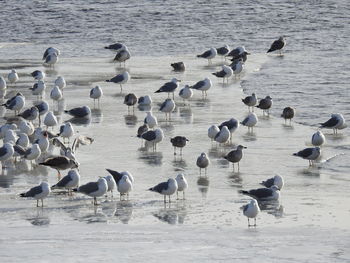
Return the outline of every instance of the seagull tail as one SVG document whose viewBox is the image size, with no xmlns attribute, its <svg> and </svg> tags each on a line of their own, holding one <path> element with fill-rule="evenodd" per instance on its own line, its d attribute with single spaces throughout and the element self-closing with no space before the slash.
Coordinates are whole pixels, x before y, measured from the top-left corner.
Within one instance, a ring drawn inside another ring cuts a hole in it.
<svg viewBox="0 0 350 263">
<path fill-rule="evenodd" d="M 273 52 L 271 51 L 275 51 L 270 48 L 267 52 L 268 53 Z"/>
<path fill-rule="evenodd" d="M 111 82 L 111 80 L 106 80 L 106 82 Z"/>
<path fill-rule="evenodd" d="M 293 156 L 298 156 L 298 153 L 293 153 Z"/>
<path fill-rule="evenodd" d="M 161 90 L 160 89 L 154 92 L 155 93 L 161 93 Z"/>
<path fill-rule="evenodd" d="M 201 55 L 197 55 L 198 56 L 195 56 L 199 58 L 203 56 Z"/>
<path fill-rule="evenodd" d="M 239 190 L 238 192 L 242 194 L 249 195 L 249 192 L 245 190 Z"/>
<path fill-rule="evenodd" d="M 74 192 L 78 192 L 78 188 L 75 188 L 71 190 Z"/>
<path fill-rule="evenodd" d="M 20 197 L 26 197 L 26 193 L 22 193 L 21 192 Z"/>
</svg>

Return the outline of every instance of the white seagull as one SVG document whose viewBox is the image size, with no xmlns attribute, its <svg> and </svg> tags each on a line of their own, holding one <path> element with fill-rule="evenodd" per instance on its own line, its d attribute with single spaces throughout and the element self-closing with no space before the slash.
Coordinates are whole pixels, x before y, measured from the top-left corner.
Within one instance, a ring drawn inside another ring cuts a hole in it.
<svg viewBox="0 0 350 263">
<path fill-rule="evenodd" d="M 37 200 L 37 207 L 39 207 L 39 200 L 41 200 L 42 206 L 43 208 L 43 199 L 47 197 L 51 191 L 49 184 L 46 182 L 42 182 L 40 185 L 32 188 L 28 191 L 19 195 L 22 197 L 29 197 L 33 198 Z"/>
<path fill-rule="evenodd" d="M 156 192 L 160 194 L 164 195 L 164 203 L 166 203 L 166 196 L 170 197 L 169 198 L 169 204 L 171 201 L 170 196 L 174 194 L 177 191 L 178 187 L 177 182 L 175 179 L 171 178 L 166 182 L 163 182 L 153 187 L 148 189 L 150 191 Z"/>
</svg>

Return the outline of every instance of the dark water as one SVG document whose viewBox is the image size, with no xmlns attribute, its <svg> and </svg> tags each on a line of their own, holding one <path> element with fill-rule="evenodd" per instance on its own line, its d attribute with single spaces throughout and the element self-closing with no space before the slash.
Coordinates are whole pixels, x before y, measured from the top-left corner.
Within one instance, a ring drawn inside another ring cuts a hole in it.
<svg viewBox="0 0 350 263">
<path fill-rule="evenodd" d="M 70 199 L 64 195 L 51 195 L 44 210 L 35 209 L 33 200 L 20 200 L 17 194 L 43 180 L 55 183 L 55 171 L 41 168 L 31 169 L 28 163 L 16 166 L 16 170 L 1 176 L 0 200 L 1 219 L 0 258 L 15 262 L 14 254 L 21 247 L 21 258 L 42 261 L 43 246 L 54 262 L 61 260 L 60 251 L 70 253 L 70 245 L 76 246 L 77 261 L 89 262 L 103 258 L 112 259 L 117 253 L 122 261 L 143 261 L 146 255 L 150 261 L 159 261 L 158 256 L 172 255 L 171 262 L 192 258 L 203 261 L 242 259 L 252 262 L 260 262 L 262 257 L 271 257 L 281 262 L 347 262 L 349 241 L 349 154 L 350 150 L 349 129 L 342 130 L 340 136 L 333 136 L 329 130 L 321 161 L 315 168 L 308 168 L 306 161 L 294 158 L 290 154 L 309 145 L 312 133 L 317 130 L 317 123 L 327 120 L 331 113 L 341 112 L 348 121 L 350 116 L 349 69 L 350 2 L 346 1 L 269 1 L 265 3 L 257 1 L 120 1 L 107 3 L 102 1 L 33 1 L 1 2 L 0 74 L 5 77 L 11 68 L 17 68 L 20 75 L 20 82 L 16 88 L 26 93 L 28 107 L 35 98 L 27 89 L 34 83 L 29 73 L 35 69 L 45 69 L 47 74 L 46 100 L 56 75 L 65 76 L 68 85 L 62 109 L 86 104 L 94 107 L 88 97 L 89 89 L 97 84 L 101 85 L 105 94 L 101 109 L 94 111 L 90 122 L 73 124 L 79 133 L 95 137 L 95 142 L 91 146 L 83 147 L 78 152 L 83 184 L 104 174 L 104 169 L 131 170 L 136 180 L 130 202 L 105 201 L 95 210 L 87 198 L 80 196 Z M 189 108 L 176 96 L 178 106 L 171 123 L 166 123 L 157 106 L 166 97 L 152 93 L 162 84 L 175 76 L 182 79 L 182 85 L 196 82 L 218 69 L 222 61 L 217 57 L 209 68 L 207 62 L 196 59 L 195 55 L 213 46 L 218 47 L 226 44 L 235 47 L 243 44 L 252 54 L 248 59 L 243 77 L 226 85 L 212 77 L 213 85 L 207 100 L 202 100 L 196 92 Z M 155 153 L 140 150 L 140 142 L 133 137 L 146 114 L 137 109 L 134 116 L 128 113 L 117 88 L 103 81 L 122 70 L 109 62 L 114 54 L 102 47 L 120 40 L 129 47 L 133 58 L 126 64 L 132 78 L 125 90 L 141 95 L 152 94 L 153 110 L 166 136 Z M 271 118 L 265 118 L 258 112 L 259 121 L 254 134 L 248 134 L 244 126 L 239 129 L 233 140 L 234 144 L 244 143 L 248 148 L 242 161 L 240 173 L 232 173 L 232 167 L 221 158 L 233 145 L 218 150 L 208 139 L 206 133 L 208 127 L 232 117 L 242 120 L 247 113 L 240 100 L 244 95 L 256 92 L 259 98 L 270 95 L 274 101 Z M 240 189 L 257 188 L 258 182 L 279 173 L 287 180 L 280 202 L 265 208 L 258 218 L 258 229 L 246 229 L 246 219 L 239 208 L 249 200 L 236 192 Z M 144 190 L 156 183 L 176 175 L 180 170 L 186 174 L 190 185 L 185 202 L 176 202 L 170 207 L 164 207 L 158 196 Z M 61 50 L 60 60 L 53 71 L 43 67 L 40 59 L 47 46 L 55 46 Z M 190 143 L 184 150 L 184 159 L 174 158 L 169 142 L 170 137 L 181 134 L 190 138 Z M 271 42 L 283 34 L 288 41 L 283 57 L 265 54 Z M 203 151 L 208 153 L 211 160 L 207 178 L 200 178 L 194 160 Z M 285 127 L 279 116 L 285 106 L 296 107 L 297 113 L 293 127 Z M 170 71 L 169 63 L 183 60 L 187 66 L 186 72 L 179 74 Z M 70 118 L 59 111 L 60 123 Z"/>
</svg>

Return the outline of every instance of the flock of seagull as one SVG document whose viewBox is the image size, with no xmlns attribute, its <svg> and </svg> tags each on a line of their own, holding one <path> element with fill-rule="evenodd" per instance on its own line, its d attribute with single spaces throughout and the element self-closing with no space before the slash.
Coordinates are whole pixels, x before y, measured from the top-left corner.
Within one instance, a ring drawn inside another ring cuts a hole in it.
<svg viewBox="0 0 350 263">
<path fill-rule="evenodd" d="M 79 164 L 75 155 L 77 148 L 81 145 L 88 145 L 94 142 L 92 138 L 81 135 L 75 138 L 73 144 L 69 146 L 70 140 L 74 135 L 74 126 L 69 122 L 61 125 L 58 133 L 49 132 L 49 128 L 53 128 L 59 124 L 53 111 L 49 111 L 49 104 L 43 100 L 36 102 L 34 106 L 24 110 L 25 98 L 20 91 L 14 96 L 8 99 L 1 105 L 7 109 L 14 111 L 14 118 L 7 118 L 7 123 L 0 127 L 0 137 L 3 141 L 3 145 L 0 149 L 0 160 L 2 164 L 2 169 L 6 169 L 6 162 L 22 158 L 57 170 L 59 181 L 51 187 L 46 181 L 32 188 L 19 196 L 35 198 L 39 207 L 39 199 L 43 207 L 43 200 L 53 190 L 62 188 L 67 189 L 69 196 L 73 192 L 78 192 L 94 198 L 93 203 L 97 206 L 97 197 L 101 197 L 116 189 L 120 194 L 120 200 L 129 198 L 129 194 L 133 187 L 134 179 L 131 173 L 127 171 L 120 172 L 109 169 L 105 169 L 110 174 L 95 181 L 80 185 Z M 208 137 L 220 145 L 228 143 L 240 125 L 248 127 L 248 132 L 252 132 L 254 127 L 258 122 L 258 118 L 254 111 L 255 106 L 268 115 L 273 103 L 272 99 L 269 95 L 258 101 L 257 94 L 253 93 L 241 100 L 248 107 L 249 115 L 242 121 L 232 118 L 218 125 L 213 125 L 208 128 Z M 217 56 L 222 56 L 224 61 L 231 57 L 231 64 L 222 64 L 222 70 L 211 74 L 225 81 L 234 76 L 238 78 L 250 53 L 242 46 L 232 50 L 226 45 L 219 48 L 211 48 L 196 57 L 208 59 L 208 65 Z M 253 219 L 256 227 L 256 218 L 260 210 L 258 201 L 278 200 L 284 183 L 282 176 L 277 175 L 261 183 L 264 187 L 247 191 L 243 189 L 239 192 L 253 198 L 243 209 L 243 213 L 248 219 L 248 226 L 251 226 L 249 219 Z M 143 125 L 138 128 L 137 136 L 145 141 L 147 149 L 151 148 L 155 151 L 158 143 L 164 139 L 164 134 L 161 128 L 157 128 L 157 119 L 150 110 L 146 115 Z M 171 178 L 148 189 L 164 196 L 164 204 L 174 193 L 182 192 L 185 200 L 185 190 L 189 187 L 184 174 L 180 173 L 175 178 Z M 167 93 L 168 97 L 161 105 L 159 110 L 165 114 L 166 120 L 171 120 L 171 114 L 175 108 L 174 93 L 179 87 L 180 80 L 174 78 L 160 87 L 155 93 Z M 325 142 L 325 135 L 319 129 L 312 137 L 311 143 L 315 147 L 310 147 L 293 154 L 309 161 L 310 166 L 320 157 L 321 147 Z M 207 92 L 212 86 L 212 82 L 208 77 L 191 86 L 185 85 L 179 92 L 179 96 L 185 101 L 190 99 L 193 95 L 193 90 L 201 91 L 203 98 L 207 96 Z M 42 99 L 42 95 L 45 88 L 45 73 L 37 69 L 31 74 L 36 82 L 30 89 L 35 96 Z M 104 48 L 117 51 L 114 61 L 124 65 L 131 56 L 129 50 L 124 44 L 117 43 Z M 335 132 L 346 127 L 345 119 L 341 114 L 332 114 L 329 120 L 321 124 L 320 128 L 329 128 Z M 136 94 L 130 93 L 124 97 L 124 104 L 133 108 L 137 103 L 141 106 L 148 106 L 152 104 L 152 98 L 148 95 L 137 98 Z M 58 76 L 50 93 L 50 98 L 57 103 L 62 99 L 66 82 L 62 76 Z M 223 157 L 233 164 L 233 172 L 236 164 L 239 172 L 239 163 L 243 157 L 243 150 L 247 147 L 239 145 Z M 49 47 L 43 55 L 44 65 L 52 67 L 57 63 L 60 53 L 58 49 Z M 92 110 L 87 106 L 83 106 L 64 111 L 75 118 L 89 118 Z M 129 72 L 125 71 L 106 81 L 120 85 L 121 93 L 124 85 L 131 79 Z M 170 140 L 176 156 L 176 150 L 180 148 L 180 155 L 189 140 L 183 136 L 176 136 Z M 204 151 L 197 159 L 196 163 L 200 173 L 210 165 L 210 160 Z M 276 51 L 280 53 L 286 44 L 285 39 L 281 37 L 273 43 L 267 53 Z M 104 92 L 99 85 L 90 90 L 90 97 L 99 104 Z M 295 109 L 291 107 L 285 107 L 281 115 L 291 126 L 291 120 L 295 115 Z M 7 78 L 9 83 L 14 86 L 19 79 L 16 70 L 12 69 Z M 1 75 L 0 80 L 0 89 L 3 99 L 6 94 L 7 82 Z M 175 71 L 185 71 L 186 67 L 183 62 L 176 62 L 171 64 Z M 49 146 L 54 146 L 60 149 L 60 155 L 49 155 Z M 70 169 L 67 175 L 61 178 L 60 171 Z M 37 128 L 33 123 L 38 118 Z"/>
</svg>

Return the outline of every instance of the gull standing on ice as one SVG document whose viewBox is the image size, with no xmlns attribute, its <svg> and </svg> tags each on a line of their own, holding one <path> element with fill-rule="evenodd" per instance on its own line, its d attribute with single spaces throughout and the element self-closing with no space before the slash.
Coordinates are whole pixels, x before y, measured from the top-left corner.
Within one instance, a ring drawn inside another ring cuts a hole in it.
<svg viewBox="0 0 350 263">
<path fill-rule="evenodd" d="M 254 199 L 249 202 L 251 203 L 249 203 L 243 207 L 243 213 L 248 219 L 248 227 L 252 226 L 256 226 L 256 218 L 260 210 L 257 200 Z M 249 220 L 250 218 L 254 218 L 254 225 L 250 225 L 250 221 Z"/>
<path fill-rule="evenodd" d="M 256 124 L 257 124 L 258 120 L 258 118 L 256 114 L 252 112 L 253 113 L 249 113 L 248 116 L 240 123 L 244 126 L 247 126 L 248 128 L 248 133 L 249 131 L 253 132 L 253 129 Z"/>
<path fill-rule="evenodd" d="M 223 83 L 224 83 L 226 78 L 227 82 L 228 83 L 229 78 L 233 75 L 233 71 L 231 67 L 224 65 L 223 64 L 222 69 L 223 70 L 213 73 L 212 74 L 219 78 L 222 78 L 223 79 Z"/>
<path fill-rule="evenodd" d="M 49 128 L 47 127 L 52 127 L 52 128 L 57 125 L 58 125 L 58 121 L 56 117 L 52 111 L 49 111 L 46 115 L 44 119 L 44 125 L 48 126 L 46 127 Z"/>
<path fill-rule="evenodd" d="M 301 158 L 309 160 L 309 166 L 311 166 L 313 165 L 315 160 L 318 159 L 321 154 L 321 150 L 320 147 L 316 146 L 317 147 L 307 148 L 306 148 L 298 152 L 293 154 L 295 156 L 301 157 Z"/>
<path fill-rule="evenodd" d="M 165 113 L 165 116 L 166 120 L 170 120 L 171 118 L 171 112 L 173 112 L 174 111 L 176 106 L 174 100 L 169 98 L 167 98 L 161 105 L 159 110 Z M 166 117 L 170 116 L 169 117 L 169 118 Z"/>
<path fill-rule="evenodd" d="M 248 107 L 249 113 L 251 108 L 252 108 L 253 113 L 254 111 L 254 106 L 256 106 L 257 102 L 257 98 L 255 93 L 251 93 L 253 94 L 250 96 L 248 96 L 243 99 L 242 100 L 243 103 L 248 106 Z"/>
<path fill-rule="evenodd" d="M 184 88 L 183 88 L 179 91 L 179 95 L 184 101 L 185 103 L 185 100 L 189 100 L 193 95 L 193 92 L 189 85 L 185 85 Z"/>
<path fill-rule="evenodd" d="M 206 51 L 201 54 L 197 55 L 197 57 L 201 58 L 208 59 L 208 65 L 212 64 L 211 59 L 215 58 L 215 57 L 217 54 L 217 50 L 214 48 L 210 48 L 210 49 Z"/>
<path fill-rule="evenodd" d="M 15 69 L 12 69 L 10 73 L 8 75 L 8 80 L 10 83 L 14 83 L 18 81 L 19 79 L 17 72 Z"/>
<path fill-rule="evenodd" d="M 25 98 L 22 93 L 18 92 L 15 96 L 7 100 L 2 106 L 5 106 L 5 108 L 12 110 L 16 113 L 14 114 L 17 115 L 24 106 L 25 104 Z"/>
<path fill-rule="evenodd" d="M 333 133 L 336 134 L 337 134 L 338 129 L 343 129 L 347 126 L 345 122 L 345 120 L 342 114 L 336 113 L 337 114 L 332 114 L 330 119 L 327 121 L 323 123 L 319 123 L 321 124 L 320 128 L 326 128 L 333 129 Z"/>
<path fill-rule="evenodd" d="M 103 92 L 100 86 L 96 85 L 98 86 L 96 86 L 90 90 L 90 99 L 91 97 L 94 101 L 94 108 L 95 106 L 95 102 L 97 99 L 98 103 L 98 108 L 100 105 L 100 98 L 102 97 L 103 93 Z"/>
<path fill-rule="evenodd" d="M 97 182 L 90 182 L 86 184 L 79 186 L 75 191 L 79 192 L 94 198 L 93 204 L 98 206 L 96 197 L 100 197 L 106 194 L 107 192 L 108 187 L 107 182 L 105 178 L 99 178 Z"/>
<path fill-rule="evenodd" d="M 106 82 L 112 82 L 120 85 L 121 91 L 122 94 L 122 85 L 128 82 L 130 78 L 130 74 L 126 71 L 125 71 L 121 74 L 119 74 L 109 80 L 106 80 Z"/>
<path fill-rule="evenodd" d="M 166 203 L 166 196 L 170 197 L 169 198 L 169 204 L 171 201 L 170 196 L 174 194 L 177 190 L 178 189 L 178 185 L 176 180 L 172 178 L 169 178 L 167 182 L 163 182 L 153 187 L 148 189 L 150 191 L 156 192 L 160 194 L 164 195 L 164 203 Z"/>
<path fill-rule="evenodd" d="M 170 140 L 174 148 L 174 155 L 176 155 L 176 148 L 180 148 L 180 154 L 182 157 L 182 148 L 186 146 L 187 141 L 189 141 L 186 137 L 182 136 L 177 136 L 173 138 L 170 139 L 172 140 Z"/>
<path fill-rule="evenodd" d="M 205 169 L 205 175 L 207 171 L 207 169 L 208 165 L 209 167 L 210 162 L 209 158 L 207 156 L 203 151 L 200 156 L 197 159 L 196 164 L 199 168 L 200 173 L 201 175 L 201 169 Z"/>
<path fill-rule="evenodd" d="M 64 112 L 74 117 L 75 118 L 87 118 L 91 116 L 91 109 L 87 106 L 83 106 L 79 107 L 73 108 L 69 110 L 65 110 Z"/>
<path fill-rule="evenodd" d="M 272 103 L 272 98 L 270 96 L 266 96 L 265 98 L 260 100 L 258 105 L 255 107 L 262 109 L 263 111 L 263 115 L 265 115 L 265 111 L 269 117 L 269 109 L 271 108 L 273 101 Z"/>
<path fill-rule="evenodd" d="M 281 118 L 282 116 L 285 120 L 285 124 L 287 120 L 288 119 L 289 119 L 289 123 L 291 126 L 291 119 L 294 118 L 295 114 L 295 109 L 291 107 L 285 107 L 283 110 L 283 111 L 281 115 Z"/>
<path fill-rule="evenodd" d="M 3 171 L 6 167 L 4 165 L 4 161 L 8 160 L 8 159 L 12 158 L 12 157 L 14 153 L 14 149 L 12 144 L 10 143 L 3 143 L 5 144 L 1 147 L 0 148 L 0 161 L 2 165 L 2 167 Z"/>
<path fill-rule="evenodd" d="M 239 171 L 239 163 L 243 156 L 243 152 L 242 150 L 247 148 L 247 147 L 240 145 L 238 145 L 236 150 L 233 150 L 228 153 L 224 158 L 233 164 L 233 172 L 234 170 L 234 164 L 237 163 L 238 167 L 238 173 Z"/>
<path fill-rule="evenodd" d="M 216 125 L 211 125 L 208 129 L 208 137 L 212 140 L 210 141 L 214 141 L 214 139 L 219 132 L 220 132 L 220 128 Z"/>
<path fill-rule="evenodd" d="M 45 60 L 48 55 L 55 53 L 58 55 L 60 55 L 60 50 L 56 48 L 52 47 L 50 47 L 46 49 L 43 55 L 42 60 Z"/>
<path fill-rule="evenodd" d="M 150 129 L 152 129 L 156 126 L 158 125 L 157 118 L 151 113 L 153 112 L 148 112 L 147 111 L 146 116 L 144 120 L 144 124 L 147 124 L 148 125 Z"/>
<path fill-rule="evenodd" d="M 51 157 L 45 160 L 44 162 L 40 163 L 39 164 L 39 165 L 48 166 L 54 169 L 58 172 L 58 176 L 59 178 L 61 177 L 60 170 L 62 170 L 78 168 L 79 164 L 74 160 L 69 159 L 68 157 L 62 156 L 57 156 L 55 157 Z"/>
<path fill-rule="evenodd" d="M 164 137 L 164 135 L 163 131 L 159 128 L 156 128 L 158 129 L 148 131 L 142 134 L 141 137 L 150 143 L 152 143 L 153 149 L 155 152 L 156 148 L 156 144 L 162 141 Z"/>
<path fill-rule="evenodd" d="M 111 192 L 112 199 L 113 197 L 113 191 L 117 186 L 116 182 L 113 177 L 112 175 L 108 175 L 103 178 L 106 180 L 108 188 L 107 189 L 107 193 L 109 192 Z M 107 195 L 106 193 L 106 198 L 107 196 Z"/>
<path fill-rule="evenodd" d="M 185 191 L 188 187 L 188 184 L 186 179 L 184 175 L 184 174 L 181 173 L 177 175 L 175 179 L 177 183 L 178 187 L 177 192 L 177 199 L 179 199 L 178 196 L 178 192 L 183 192 L 183 200 L 185 200 Z"/>
<path fill-rule="evenodd" d="M 40 80 L 44 81 L 43 80 L 45 79 L 46 75 L 43 71 L 37 70 L 36 70 L 32 72 L 31 75 L 34 79 L 39 81 Z"/>
<path fill-rule="evenodd" d="M 31 197 L 37 200 L 37 207 L 39 207 L 39 200 L 41 200 L 42 205 L 41 205 L 43 208 L 43 199 L 47 197 L 51 191 L 49 184 L 46 182 L 42 182 L 40 185 L 32 188 L 28 191 L 19 195 L 22 197 Z"/>
<path fill-rule="evenodd" d="M 223 126 L 220 131 L 214 138 L 214 140 L 220 144 L 228 142 L 231 136 L 231 134 L 227 126 Z"/>
<path fill-rule="evenodd" d="M 63 178 L 50 188 L 53 189 L 51 190 L 58 188 L 63 188 L 68 189 L 68 195 L 71 193 L 72 189 L 78 187 L 80 182 L 80 174 L 74 169 L 72 170 L 70 170 L 67 175 L 63 177 Z"/>
<path fill-rule="evenodd" d="M 311 141 L 312 145 L 316 146 L 320 146 L 324 144 L 326 141 L 326 139 L 324 135 L 321 131 L 318 131 L 312 135 L 312 137 Z"/>
<path fill-rule="evenodd" d="M 212 83 L 210 79 L 209 78 L 205 78 L 204 80 L 199 81 L 193 85 L 189 87 L 192 89 L 194 89 L 202 91 L 202 96 L 205 97 L 207 96 L 207 91 L 212 87 Z"/>
<path fill-rule="evenodd" d="M 168 93 L 168 99 L 169 97 L 171 92 L 173 95 L 173 100 L 174 98 L 174 91 L 179 87 L 179 83 L 181 81 L 175 78 L 174 78 L 169 82 L 167 82 L 158 89 L 155 93 L 159 93 L 164 92 Z"/>
<path fill-rule="evenodd" d="M 282 36 L 278 38 L 280 39 L 274 41 L 271 46 L 267 52 L 268 53 L 275 51 L 277 51 L 278 50 L 280 55 L 282 55 L 282 49 L 285 47 L 286 43 L 283 37 Z"/>
<path fill-rule="evenodd" d="M 152 104 L 152 100 L 150 96 L 148 95 L 144 95 L 146 96 L 142 96 L 138 98 L 138 104 L 141 106 L 150 106 Z"/>
</svg>

